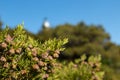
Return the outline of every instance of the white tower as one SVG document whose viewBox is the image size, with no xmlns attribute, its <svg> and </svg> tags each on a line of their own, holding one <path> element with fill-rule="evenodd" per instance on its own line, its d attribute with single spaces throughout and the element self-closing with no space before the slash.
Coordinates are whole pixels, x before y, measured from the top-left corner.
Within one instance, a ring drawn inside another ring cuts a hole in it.
<svg viewBox="0 0 120 80">
<path fill-rule="evenodd" d="M 43 24 L 43 29 L 47 29 L 50 28 L 50 24 L 45 17 Z"/>
</svg>

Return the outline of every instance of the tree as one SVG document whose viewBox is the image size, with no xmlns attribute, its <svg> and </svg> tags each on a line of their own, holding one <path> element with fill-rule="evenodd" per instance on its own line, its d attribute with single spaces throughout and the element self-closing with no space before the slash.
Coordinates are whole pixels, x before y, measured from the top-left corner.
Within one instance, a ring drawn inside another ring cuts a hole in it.
<svg viewBox="0 0 120 80">
<path fill-rule="evenodd" d="M 88 56 L 92 54 L 97 54 L 103 52 L 104 52 L 104 48 L 103 48 L 105 43 L 109 42 L 110 37 L 108 33 L 106 33 L 104 29 L 102 27 L 98 27 L 93 25 L 87 26 L 89 25 L 84 25 L 86 24 L 82 22 L 76 25 L 67 24 L 63 25 L 59 25 L 55 28 L 54 29 L 50 29 L 47 31 L 44 30 L 38 33 L 38 35 L 37 35 L 39 39 L 43 41 L 47 39 L 55 37 L 58 38 L 68 38 L 69 40 L 69 41 L 66 45 L 67 49 L 65 51 L 63 55 L 61 55 L 61 57 L 66 59 L 67 58 L 71 59 L 74 58 L 72 59 L 79 57 L 83 54 L 86 53 Z"/>
</svg>

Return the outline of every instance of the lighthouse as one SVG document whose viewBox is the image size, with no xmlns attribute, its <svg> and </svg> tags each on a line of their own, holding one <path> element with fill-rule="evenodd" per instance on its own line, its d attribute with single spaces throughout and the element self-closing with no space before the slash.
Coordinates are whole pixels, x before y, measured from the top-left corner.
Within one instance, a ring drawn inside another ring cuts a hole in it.
<svg viewBox="0 0 120 80">
<path fill-rule="evenodd" d="M 50 24 L 47 19 L 48 18 L 45 18 L 43 24 L 43 29 L 49 29 L 50 28 Z"/>
</svg>

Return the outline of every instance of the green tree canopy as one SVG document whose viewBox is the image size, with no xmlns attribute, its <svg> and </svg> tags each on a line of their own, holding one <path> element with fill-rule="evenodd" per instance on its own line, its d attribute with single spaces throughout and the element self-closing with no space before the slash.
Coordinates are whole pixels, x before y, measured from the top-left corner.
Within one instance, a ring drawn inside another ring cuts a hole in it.
<svg viewBox="0 0 120 80">
<path fill-rule="evenodd" d="M 76 25 L 67 24 L 63 25 L 59 25 L 55 28 L 54 29 L 44 30 L 38 33 L 38 35 L 39 39 L 43 41 L 47 39 L 55 37 L 58 38 L 66 38 L 66 36 L 69 40 L 68 44 L 66 44 L 67 49 L 66 50 L 62 56 L 66 58 L 71 58 L 69 59 L 73 58 L 80 57 L 80 55 L 85 53 L 89 55 L 88 56 L 91 54 L 98 54 L 102 52 L 104 52 L 104 44 L 105 44 L 110 41 L 110 37 L 108 33 L 106 33 L 102 26 L 89 25 L 89 26 L 82 22 Z"/>
</svg>

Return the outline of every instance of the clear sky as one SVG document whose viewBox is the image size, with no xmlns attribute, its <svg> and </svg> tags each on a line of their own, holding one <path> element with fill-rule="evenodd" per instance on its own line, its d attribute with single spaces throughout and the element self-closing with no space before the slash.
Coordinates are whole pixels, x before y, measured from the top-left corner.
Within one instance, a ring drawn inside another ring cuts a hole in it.
<svg viewBox="0 0 120 80">
<path fill-rule="evenodd" d="M 89 25 L 92 24 L 99 25 L 103 25 L 107 33 L 108 32 L 111 36 L 112 43 L 113 42 L 119 44 L 120 44 L 120 0 L 0 0 L 0 17 L 4 24 L 4 25 L 8 25 L 12 27 L 14 27 L 18 24 L 20 24 L 24 21 L 25 28 L 30 31 L 36 33 L 41 29 L 41 26 L 44 18 L 47 17 L 52 26 L 55 27 L 56 25 L 63 24 L 67 23 L 76 24 L 81 21 L 83 21 L 87 24 Z"/>
</svg>

